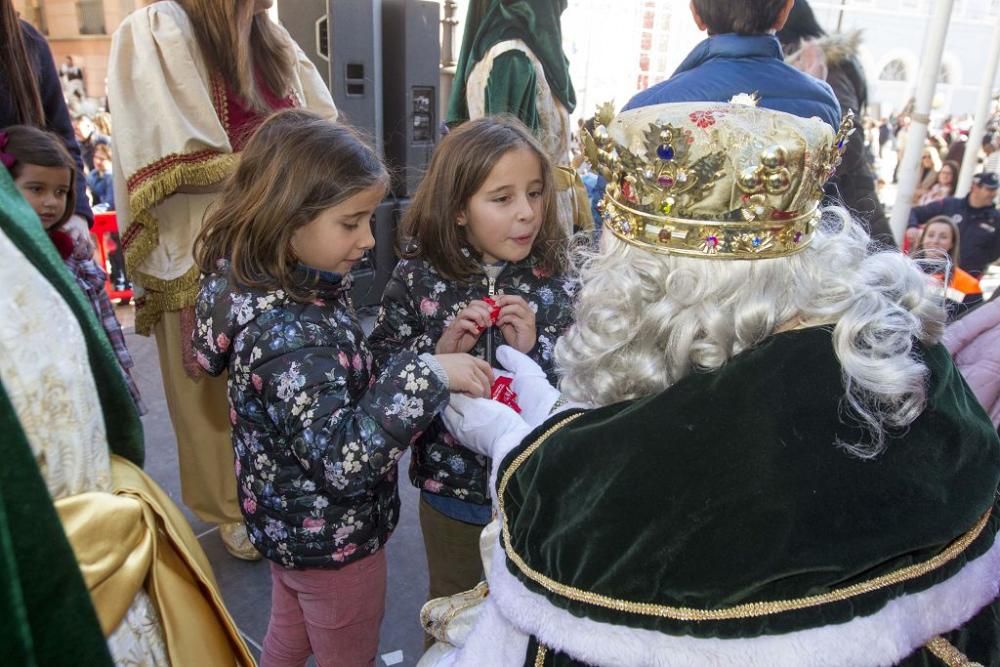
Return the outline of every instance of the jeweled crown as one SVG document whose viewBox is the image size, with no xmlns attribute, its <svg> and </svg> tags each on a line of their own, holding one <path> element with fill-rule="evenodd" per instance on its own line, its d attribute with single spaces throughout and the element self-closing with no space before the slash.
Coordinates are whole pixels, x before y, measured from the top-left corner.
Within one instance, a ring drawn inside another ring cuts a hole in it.
<svg viewBox="0 0 1000 667">
<path fill-rule="evenodd" d="M 756 107 L 749 96 L 740 96 L 729 103 L 677 103 L 638 108 L 615 115 L 610 103 L 600 107 L 595 117 L 593 134 L 582 132 L 586 157 L 609 183 L 600 206 L 605 226 L 625 242 L 656 252 L 723 259 L 760 259 L 791 255 L 807 247 L 818 222 L 824 183 L 834 174 L 853 129 L 853 114 L 846 115 L 837 133 L 823 121 Z"/>
</svg>

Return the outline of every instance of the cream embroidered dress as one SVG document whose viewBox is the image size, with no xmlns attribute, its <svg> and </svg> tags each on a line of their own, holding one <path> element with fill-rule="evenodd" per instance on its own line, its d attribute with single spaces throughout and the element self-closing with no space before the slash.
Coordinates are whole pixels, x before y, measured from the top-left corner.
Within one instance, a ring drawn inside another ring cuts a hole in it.
<svg viewBox="0 0 1000 667">
<path fill-rule="evenodd" d="M 192 257 L 192 245 L 215 194 L 175 194 L 181 185 L 202 186 L 219 183 L 235 168 L 236 158 L 225 82 L 209 71 L 200 54 L 191 22 L 181 6 L 171 0 L 162 0 L 128 16 L 114 36 L 108 78 L 109 99 L 114 112 L 113 158 L 118 221 L 128 269 L 134 282 L 144 294 L 137 296 L 136 332 L 148 335 L 163 311 L 175 311 L 193 305 L 198 289 L 198 273 Z M 338 114 L 321 75 L 296 44 L 296 64 L 290 91 L 275 91 L 281 97 L 290 96 L 295 106 L 304 107 L 335 120 Z"/>
<path fill-rule="evenodd" d="M 77 320 L 59 294 L 4 234 L 0 234 L 0 278 L 7 287 L 0 297 L 0 376 L 53 499 L 57 500 L 92 491 L 111 492 L 111 470 L 103 416 L 87 353 L 87 347 Z M 116 665 L 149 666 L 169 665 L 158 615 L 147 593 L 140 589 L 119 626 L 107 640 Z M 54 329 L 60 331 L 60 339 L 55 347 L 51 335 Z"/>
</svg>

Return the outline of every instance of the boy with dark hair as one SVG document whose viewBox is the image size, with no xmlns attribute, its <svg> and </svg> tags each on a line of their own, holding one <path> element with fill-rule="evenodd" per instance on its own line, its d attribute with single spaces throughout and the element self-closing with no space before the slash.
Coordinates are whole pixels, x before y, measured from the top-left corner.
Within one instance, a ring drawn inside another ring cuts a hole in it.
<svg viewBox="0 0 1000 667">
<path fill-rule="evenodd" d="M 785 24 L 795 0 L 691 0 L 691 11 L 696 25 L 702 30 L 707 30 L 709 37 L 693 49 L 671 78 L 635 95 L 622 110 L 670 102 L 701 101 L 726 102 L 739 93 L 754 93 L 759 99 L 759 106 L 806 117 L 817 116 L 835 128 L 839 127 L 842 109 L 829 85 L 785 63 L 782 48 L 774 33 Z"/>
</svg>

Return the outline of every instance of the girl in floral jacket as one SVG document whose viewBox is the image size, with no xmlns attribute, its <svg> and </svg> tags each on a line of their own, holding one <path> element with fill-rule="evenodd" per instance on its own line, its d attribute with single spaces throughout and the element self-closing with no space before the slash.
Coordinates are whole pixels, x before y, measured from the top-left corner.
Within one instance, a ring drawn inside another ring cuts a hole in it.
<svg viewBox="0 0 1000 667">
<path fill-rule="evenodd" d="M 545 152 L 523 124 L 511 117 L 488 117 L 465 123 L 446 137 L 439 147 L 404 219 L 405 233 L 412 239 L 387 286 L 369 344 L 380 367 L 402 350 L 412 353 L 470 352 L 496 366 L 495 351 L 504 342 L 529 355 L 552 376 L 554 342 L 572 322 L 572 283 L 563 274 L 566 268 L 566 239 L 556 218 L 551 167 Z M 429 570 L 431 599 L 473 588 L 480 581 L 479 530 L 491 520 L 487 461 L 455 441 L 437 418 L 414 444 L 409 478 L 422 492 L 420 514 Z"/>
<path fill-rule="evenodd" d="M 198 238 L 195 256 L 204 275 L 196 307 L 194 352 L 201 366 L 213 376 L 228 371 L 228 389 L 239 496 L 251 543 L 272 563 L 272 609 L 262 656 L 262 665 L 301 665 L 312 652 L 320 664 L 373 665 L 384 604 L 386 569 L 383 548 L 399 517 L 396 463 L 405 449 L 447 403 L 449 389 L 487 396 L 492 374 L 487 364 L 468 355 L 434 355 L 400 351 L 372 374 L 372 360 L 349 297 L 349 269 L 373 244 L 369 221 L 386 190 L 386 172 L 376 156 L 350 130 L 305 111 L 285 111 L 266 120 L 246 146 L 240 163 Z"/>
</svg>

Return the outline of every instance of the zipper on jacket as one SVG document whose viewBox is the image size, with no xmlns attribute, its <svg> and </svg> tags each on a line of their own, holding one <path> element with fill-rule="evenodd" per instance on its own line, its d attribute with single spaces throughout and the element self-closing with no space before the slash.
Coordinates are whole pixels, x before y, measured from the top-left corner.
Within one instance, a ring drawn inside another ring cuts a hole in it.
<svg viewBox="0 0 1000 667">
<path fill-rule="evenodd" d="M 484 264 L 483 268 L 488 280 L 488 296 L 492 298 L 496 296 L 496 283 L 505 266 L 505 262 L 500 264 L 490 265 Z M 487 337 L 486 342 L 486 361 L 493 366 L 493 347 L 494 327 L 491 326 L 486 333 Z"/>
</svg>

